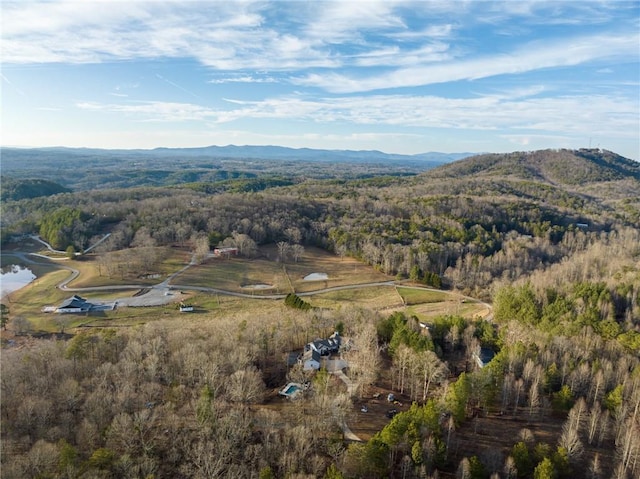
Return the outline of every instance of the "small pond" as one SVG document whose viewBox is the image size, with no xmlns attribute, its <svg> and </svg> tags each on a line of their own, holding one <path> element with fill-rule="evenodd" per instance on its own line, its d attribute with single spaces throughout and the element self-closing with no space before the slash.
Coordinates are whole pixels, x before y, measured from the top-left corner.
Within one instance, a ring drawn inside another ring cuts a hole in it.
<svg viewBox="0 0 640 479">
<path fill-rule="evenodd" d="M 36 275 L 28 268 L 20 265 L 9 265 L 2 268 L 0 276 L 0 295 L 2 297 L 27 285 L 36 279 Z"/>
<path fill-rule="evenodd" d="M 308 281 L 328 280 L 328 274 L 326 273 L 311 273 L 303 278 L 303 280 Z"/>
<path fill-rule="evenodd" d="M 270 289 L 274 288 L 274 286 L 269 284 L 250 284 L 248 285 L 242 285 L 241 288 L 246 289 L 252 289 L 256 290 L 265 289 Z"/>
</svg>

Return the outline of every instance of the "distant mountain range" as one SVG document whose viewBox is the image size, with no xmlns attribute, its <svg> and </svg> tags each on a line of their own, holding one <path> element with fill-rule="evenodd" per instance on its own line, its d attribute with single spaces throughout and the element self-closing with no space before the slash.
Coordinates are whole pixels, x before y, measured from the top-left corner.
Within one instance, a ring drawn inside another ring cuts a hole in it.
<svg viewBox="0 0 640 479">
<path fill-rule="evenodd" d="M 289 159 L 298 159 L 310 161 L 375 161 L 398 160 L 413 160 L 431 162 L 442 164 L 454 161 L 474 155 L 474 153 L 452 153 L 430 152 L 412 155 L 394 154 L 385 153 L 377 150 L 333 150 L 302 148 L 292 148 L 276 146 L 241 146 L 230 145 L 226 146 L 211 146 L 199 148 L 157 148 L 149 152 L 155 154 L 205 156 L 236 158 Z"/>
<path fill-rule="evenodd" d="M 277 146 L 244 146 L 228 145 L 226 146 L 212 146 L 188 148 L 123 149 L 68 148 L 64 147 L 32 148 L 2 148 L 1 151 L 46 152 L 65 153 L 75 155 L 116 156 L 173 157 L 192 157 L 247 159 L 293 160 L 318 161 L 382 162 L 387 161 L 416 161 L 430 163 L 434 166 L 447 163 L 471 156 L 475 154 L 470 152 L 452 153 L 430 152 L 412 155 L 390 154 L 375 150 L 333 150 L 302 148 L 293 148 Z"/>
</svg>

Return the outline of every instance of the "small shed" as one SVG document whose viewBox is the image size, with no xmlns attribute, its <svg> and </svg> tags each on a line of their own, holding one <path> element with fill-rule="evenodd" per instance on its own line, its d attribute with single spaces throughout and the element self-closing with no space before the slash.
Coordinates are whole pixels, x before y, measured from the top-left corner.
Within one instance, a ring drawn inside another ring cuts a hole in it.
<svg viewBox="0 0 640 479">
<path fill-rule="evenodd" d="M 192 312 L 194 311 L 194 307 L 191 305 L 189 305 L 182 303 L 179 306 L 179 311 L 182 312 Z"/>
</svg>

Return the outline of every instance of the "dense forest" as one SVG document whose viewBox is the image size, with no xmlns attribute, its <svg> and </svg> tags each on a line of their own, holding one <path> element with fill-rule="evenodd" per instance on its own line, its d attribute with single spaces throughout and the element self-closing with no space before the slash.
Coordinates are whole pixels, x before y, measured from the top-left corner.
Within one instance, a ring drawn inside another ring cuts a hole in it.
<svg viewBox="0 0 640 479">
<path fill-rule="evenodd" d="M 350 365 L 346 372 L 354 387 L 350 396 L 322 371 L 311 378 L 284 365 L 283 356 L 303 347 L 309 336 L 320 335 L 316 310 L 283 306 L 278 315 L 219 317 L 197 322 L 156 320 L 139 327 L 78 332 L 66 341 L 42 341 L 31 349 L 2 351 L 2 477 L 126 477 L 369 478 L 373 477 L 550 478 L 579 477 L 631 479 L 640 475 L 640 165 L 607 150 L 559 150 L 476 156 L 420 173 L 399 171 L 345 178 L 288 178 L 274 171 L 222 179 L 199 176 L 196 181 L 170 186 L 95 189 L 7 201 L 2 203 L 2 242 L 25 233 L 37 233 L 57 248 L 83 251 L 108 232 L 109 238 L 96 249 L 108 274 L 126 275 L 129 267 L 152 269 L 155 258 L 122 253 L 166 244 L 197 249 L 231 245 L 250 257 L 259 245 L 312 245 L 361 260 L 387 275 L 464 293 L 493 303 L 493 321 L 442 316 L 425 330 L 414 317 L 345 308 L 331 312 L 328 320 L 358 347 L 343 352 Z M 408 397 L 414 406 L 397 414 L 367 442 L 345 443 L 339 425 L 352 407 L 386 372 L 395 391 Z M 287 379 L 311 381 L 310 391 L 285 414 L 262 407 L 266 389 Z M 496 356 L 482 368 L 472 366 L 482 350 L 491 350 Z M 502 437 L 499 427 L 513 428 L 514 435 Z M 466 439 L 473 430 L 475 446 Z"/>
</svg>

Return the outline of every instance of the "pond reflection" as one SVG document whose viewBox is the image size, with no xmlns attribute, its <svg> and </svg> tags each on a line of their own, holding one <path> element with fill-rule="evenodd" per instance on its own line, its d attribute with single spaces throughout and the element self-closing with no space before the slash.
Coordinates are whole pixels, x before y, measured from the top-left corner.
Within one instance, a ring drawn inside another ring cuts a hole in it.
<svg viewBox="0 0 640 479">
<path fill-rule="evenodd" d="M 36 275 L 28 268 L 24 266 L 12 264 L 1 268 L 0 271 L 0 295 L 4 297 L 4 296 L 25 286 L 36 279 Z"/>
</svg>

